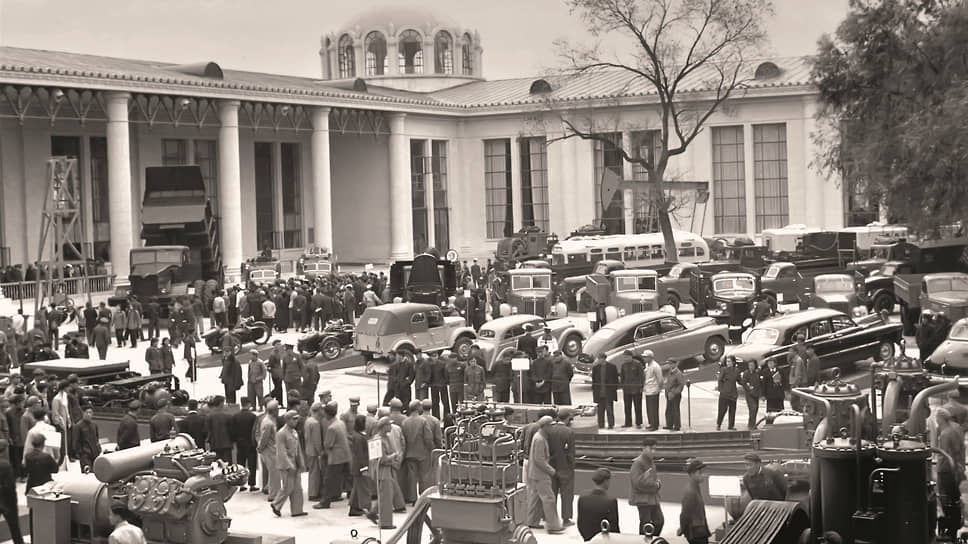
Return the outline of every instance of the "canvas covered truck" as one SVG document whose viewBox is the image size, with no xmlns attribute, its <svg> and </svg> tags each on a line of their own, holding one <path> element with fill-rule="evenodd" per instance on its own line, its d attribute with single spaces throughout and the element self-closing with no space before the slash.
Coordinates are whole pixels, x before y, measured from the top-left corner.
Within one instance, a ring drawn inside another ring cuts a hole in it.
<svg viewBox="0 0 968 544">
<path fill-rule="evenodd" d="M 957 272 L 948 273 L 918 274 L 903 274 L 894 276 L 894 291 L 901 307 L 901 315 L 905 335 L 914 334 L 921 312 L 927 310 L 944 315 L 951 323 L 968 316 L 968 274 Z"/>
</svg>

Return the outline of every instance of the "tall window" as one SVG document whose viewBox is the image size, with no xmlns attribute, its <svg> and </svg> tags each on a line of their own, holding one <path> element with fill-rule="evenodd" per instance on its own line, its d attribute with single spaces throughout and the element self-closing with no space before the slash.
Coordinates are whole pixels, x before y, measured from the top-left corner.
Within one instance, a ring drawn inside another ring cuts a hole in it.
<svg viewBox="0 0 968 544">
<path fill-rule="evenodd" d="M 550 232 L 549 215 L 546 141 L 544 137 L 532 137 L 520 139 L 521 162 L 522 208 L 522 225 L 540 227 L 545 233 Z"/>
<path fill-rule="evenodd" d="M 747 231 L 746 219 L 745 186 L 744 137 L 742 125 L 730 127 L 712 127 L 713 164 L 713 185 L 715 228 L 715 233 L 741 233 Z"/>
<path fill-rule="evenodd" d="M 355 55 L 352 37 L 347 34 L 343 34 L 340 38 L 337 45 L 338 51 L 339 77 L 343 79 L 351 78 L 355 77 Z"/>
<path fill-rule="evenodd" d="M 469 33 L 465 33 L 461 44 L 462 52 L 462 75 L 473 75 L 472 64 L 472 39 Z"/>
<path fill-rule="evenodd" d="M 179 166 L 188 164 L 187 140 L 181 139 L 162 139 L 162 166 Z"/>
<path fill-rule="evenodd" d="M 398 54 L 399 72 L 402 74 L 423 74 L 423 49 L 422 39 L 419 33 L 414 30 L 406 30 L 400 34 L 398 44 Z"/>
<path fill-rule="evenodd" d="M 426 140 L 412 139 L 411 144 L 411 190 L 412 202 L 413 248 L 415 253 L 423 253 L 428 249 L 429 239 L 428 231 L 426 182 L 430 157 L 427 153 Z"/>
<path fill-rule="evenodd" d="M 212 213 L 216 215 L 220 214 L 218 203 L 218 173 L 216 152 L 217 148 L 217 144 L 215 140 L 194 140 L 194 162 L 199 166 L 205 187 L 206 196 L 211 205 Z"/>
<path fill-rule="evenodd" d="M 654 162 L 661 150 L 661 135 L 659 130 L 648 130 L 646 131 L 637 131 L 632 133 L 632 146 L 631 153 L 634 158 L 646 158 L 651 156 Z M 642 165 L 635 163 L 632 168 L 633 172 L 633 179 L 636 181 L 648 181 L 648 174 L 646 170 Z"/>
<path fill-rule="evenodd" d="M 449 33 L 445 31 L 439 31 L 435 38 L 435 72 L 441 74 L 453 74 L 453 39 Z"/>
<path fill-rule="evenodd" d="M 277 248 L 274 238 L 274 211 L 275 203 L 273 185 L 273 161 L 272 144 L 268 142 L 256 142 L 254 152 L 255 196 L 256 210 L 256 241 L 260 250 L 267 248 Z"/>
<path fill-rule="evenodd" d="M 789 214 L 786 132 L 786 124 L 753 125 L 755 206 L 756 214 L 756 231 L 761 231 L 766 228 L 777 228 L 788 224 Z"/>
<path fill-rule="evenodd" d="M 432 151 L 431 170 L 433 182 L 433 200 L 435 244 L 438 250 L 445 252 L 450 248 L 449 235 L 449 212 L 447 186 L 448 171 L 447 166 L 447 141 L 432 140 Z"/>
<path fill-rule="evenodd" d="M 513 234 L 513 194 L 511 182 L 511 139 L 484 140 L 485 164 L 485 192 L 486 234 L 489 239 L 508 237 Z"/>
<path fill-rule="evenodd" d="M 365 52 L 366 74 L 370 76 L 377 75 L 385 75 L 388 71 L 387 44 L 384 35 L 376 30 L 368 34 L 364 40 Z"/>
<path fill-rule="evenodd" d="M 853 173 L 849 165 L 845 165 L 843 169 L 842 178 L 844 182 L 844 207 L 845 215 L 844 226 L 865 226 L 879 219 L 879 207 L 876 201 L 872 202 L 867 192 L 865 182 Z"/>
<path fill-rule="evenodd" d="M 302 207 L 299 159 L 299 143 L 282 143 L 280 147 L 281 161 L 281 181 L 283 213 L 283 225 L 282 240 L 283 248 L 293 248 L 302 247 Z"/>
<path fill-rule="evenodd" d="M 622 137 L 620 132 L 603 134 L 607 141 L 595 140 L 595 177 L 594 181 L 595 195 L 595 216 L 597 221 L 604 224 L 606 231 L 610 234 L 624 234 L 624 220 L 622 190 L 617 190 L 610 196 L 604 194 L 605 190 L 602 182 L 607 172 L 618 177 L 619 181 L 623 179 L 623 163 L 620 151 Z"/>
<path fill-rule="evenodd" d="M 94 225 L 94 257 L 106 261 L 110 261 L 110 219 L 107 144 L 106 137 L 90 137 L 90 159 L 92 194 L 92 213 Z"/>
</svg>

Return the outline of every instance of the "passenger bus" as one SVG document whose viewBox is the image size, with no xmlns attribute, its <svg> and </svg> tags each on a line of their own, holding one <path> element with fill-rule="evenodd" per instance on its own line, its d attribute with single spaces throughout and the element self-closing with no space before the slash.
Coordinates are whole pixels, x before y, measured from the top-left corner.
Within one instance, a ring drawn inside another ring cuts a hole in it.
<svg viewBox="0 0 968 544">
<path fill-rule="evenodd" d="M 650 268 L 663 272 L 667 262 L 662 232 L 630 235 L 601 235 L 572 237 L 557 243 L 552 250 L 552 269 L 559 280 L 566 277 L 587 274 L 592 271 L 594 264 L 602 260 L 619 260 L 624 262 L 626 268 Z M 679 262 L 704 262 L 710 260 L 708 243 L 700 236 L 686 231 L 673 231 Z"/>
</svg>

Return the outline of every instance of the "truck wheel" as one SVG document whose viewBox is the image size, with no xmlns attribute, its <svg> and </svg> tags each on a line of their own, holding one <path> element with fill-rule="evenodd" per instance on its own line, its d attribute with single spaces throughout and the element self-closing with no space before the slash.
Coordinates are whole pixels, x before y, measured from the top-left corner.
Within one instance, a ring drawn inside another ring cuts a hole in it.
<svg viewBox="0 0 968 544">
<path fill-rule="evenodd" d="M 327 338 L 322 343 L 320 347 L 320 351 L 326 361 L 331 361 L 339 357 L 342 351 L 342 347 L 339 341 L 334 338 Z"/>
<path fill-rule="evenodd" d="M 879 313 L 883 310 L 887 310 L 889 314 L 894 311 L 895 302 L 894 298 L 889 294 L 885 293 L 881 293 L 873 300 L 872 309 L 873 313 Z"/>
<path fill-rule="evenodd" d="M 712 362 L 719 361 L 724 354 L 725 342 L 723 338 L 717 336 L 707 339 L 704 350 L 704 358 L 707 363 Z"/>
<path fill-rule="evenodd" d="M 568 357 L 576 357 L 581 351 L 581 337 L 577 334 L 572 333 L 568 335 L 560 344 L 561 350 L 564 355 Z"/>
<path fill-rule="evenodd" d="M 895 347 L 893 342 L 884 340 L 878 344 L 877 350 L 874 357 L 875 361 L 883 361 L 889 359 L 894 356 L 895 351 Z"/>
<path fill-rule="evenodd" d="M 453 347 L 453 351 L 455 352 L 460 360 L 465 360 L 469 357 L 473 340 L 465 335 L 457 339 Z"/>
<path fill-rule="evenodd" d="M 680 307 L 681 301 L 679 296 L 674 293 L 670 293 L 667 298 L 666 304 L 673 307 L 677 314 Z"/>
</svg>

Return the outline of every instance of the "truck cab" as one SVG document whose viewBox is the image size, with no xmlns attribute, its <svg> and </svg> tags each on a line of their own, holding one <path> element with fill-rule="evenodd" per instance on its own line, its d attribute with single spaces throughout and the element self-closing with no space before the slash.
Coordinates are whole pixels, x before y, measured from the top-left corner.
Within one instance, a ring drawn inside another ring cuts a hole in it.
<svg viewBox="0 0 968 544">
<path fill-rule="evenodd" d="M 554 316 L 559 312 L 554 303 L 554 295 L 552 287 L 552 270 L 545 268 L 521 268 L 508 271 L 510 284 L 507 299 L 513 313 L 538 315 L 543 317 Z"/>
<path fill-rule="evenodd" d="M 867 305 L 869 310 L 876 313 L 886 310 L 891 312 L 898 301 L 895 292 L 895 276 L 952 272 L 968 272 L 968 264 L 963 257 L 968 246 L 968 238 L 954 238 L 942 240 L 930 241 L 916 244 L 903 242 L 899 242 L 896 248 L 891 248 L 891 257 L 904 257 L 884 262 L 879 269 L 864 278 L 859 272 L 855 273 L 857 294 L 861 302 Z"/>
<path fill-rule="evenodd" d="M 129 277 L 130 285 L 117 287 L 115 295 L 109 298 L 108 303 L 112 306 L 118 306 L 126 302 L 127 298 L 133 294 L 143 304 L 158 302 L 162 309 L 163 317 L 167 317 L 167 308 L 178 296 L 187 295 L 190 278 L 185 269 L 189 264 L 189 248 L 185 246 L 153 246 L 133 249 L 129 253 L 130 270 Z"/>
<path fill-rule="evenodd" d="M 927 310 L 944 315 L 951 323 L 968 316 L 968 274 L 956 272 L 920 275 L 894 275 L 895 293 L 901 305 L 901 315 L 906 331 L 913 331 L 922 311 Z"/>
<path fill-rule="evenodd" d="M 814 308 L 832 308 L 857 318 L 867 313 L 866 308 L 858 302 L 854 287 L 854 278 L 846 274 L 821 274 L 809 280 L 801 297 L 801 309 Z"/>
<path fill-rule="evenodd" d="M 585 292 L 587 274 L 580 276 L 574 276 L 565 278 L 560 285 L 560 298 L 566 302 L 569 310 L 574 309 L 580 311 L 586 312 L 595 310 L 590 297 Z M 619 270 L 623 270 L 627 267 L 624 262 L 620 260 L 610 259 L 604 259 L 595 263 L 590 275 L 608 276 L 614 271 Z"/>
<path fill-rule="evenodd" d="M 640 312 L 658 310 L 664 303 L 665 297 L 660 294 L 660 288 L 658 280 L 658 274 L 655 270 L 641 269 L 633 270 L 615 270 L 609 275 L 589 275 L 586 279 L 586 292 L 591 298 L 594 305 L 604 303 L 609 307 L 613 307 L 619 317 Z"/>
<path fill-rule="evenodd" d="M 322 250 L 317 252 L 307 253 L 301 256 L 296 263 L 296 275 L 302 277 L 309 279 L 313 279 L 318 276 L 326 276 L 332 273 L 333 269 L 333 265 L 328 251 Z"/>
<path fill-rule="evenodd" d="M 690 294 L 693 299 L 701 301 L 694 305 L 694 315 L 698 317 L 706 316 L 714 318 L 717 323 L 728 325 L 731 340 L 738 342 L 746 326 L 745 323 L 751 314 L 752 307 L 760 292 L 760 280 L 754 274 L 743 272 L 722 272 L 709 274 L 698 272 L 691 279 Z"/>
<path fill-rule="evenodd" d="M 243 263 L 243 276 L 247 282 L 252 282 L 260 284 L 265 283 L 272 283 L 281 276 L 281 265 L 279 261 L 275 260 L 269 261 L 252 261 Z"/>
<path fill-rule="evenodd" d="M 804 289 L 805 280 L 794 263 L 786 262 L 775 262 L 768 267 L 761 277 L 761 288 L 775 312 L 779 304 L 789 304 L 798 302 Z"/>
</svg>

